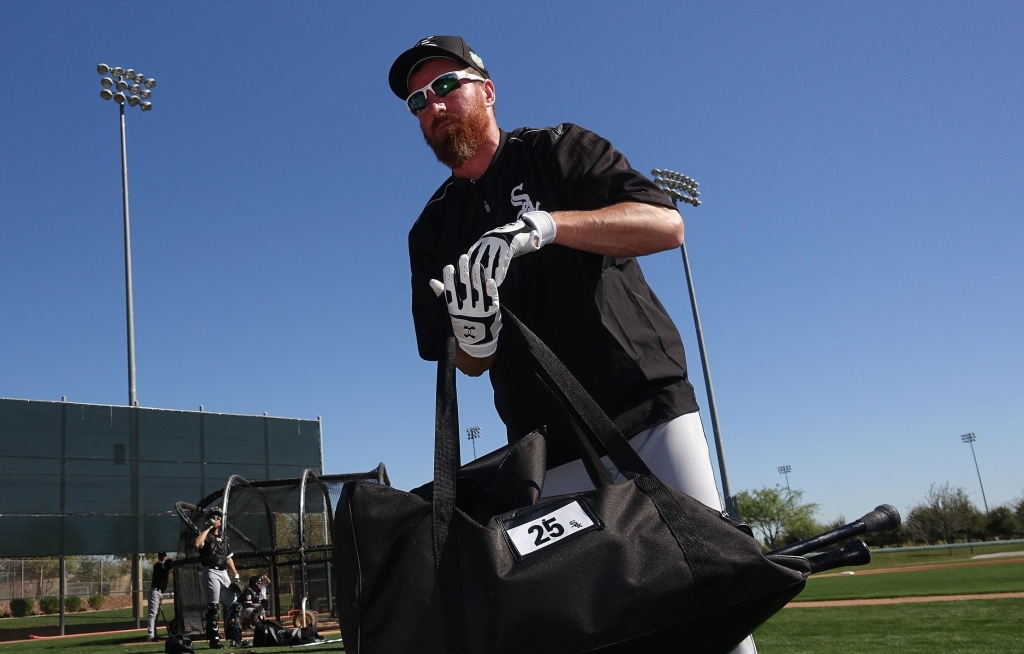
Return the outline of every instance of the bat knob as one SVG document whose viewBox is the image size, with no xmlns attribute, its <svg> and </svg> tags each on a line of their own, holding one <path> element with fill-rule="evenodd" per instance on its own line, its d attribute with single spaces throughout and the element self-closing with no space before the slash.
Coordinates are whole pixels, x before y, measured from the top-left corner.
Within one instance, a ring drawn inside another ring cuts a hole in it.
<svg viewBox="0 0 1024 654">
<path fill-rule="evenodd" d="M 884 504 L 877 507 L 871 512 L 860 518 L 860 522 L 864 523 L 867 533 L 897 529 L 901 523 L 901 517 L 897 509 L 891 505 Z"/>
</svg>

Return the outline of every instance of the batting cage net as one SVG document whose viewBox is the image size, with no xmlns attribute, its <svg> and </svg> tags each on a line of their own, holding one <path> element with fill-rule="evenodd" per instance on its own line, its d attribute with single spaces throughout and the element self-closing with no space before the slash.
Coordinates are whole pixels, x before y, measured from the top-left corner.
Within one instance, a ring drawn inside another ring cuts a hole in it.
<svg viewBox="0 0 1024 654">
<path fill-rule="evenodd" d="M 298 615 L 297 621 L 316 620 L 315 616 L 334 614 L 334 595 L 331 570 L 333 550 L 332 541 L 333 511 L 345 482 L 366 481 L 390 485 L 383 462 L 376 469 L 365 473 L 322 475 L 307 470 L 298 478 L 250 482 L 237 475 L 230 477 L 225 487 L 205 497 L 195 505 L 179 502 L 175 506 L 181 522 L 180 538 L 174 575 L 174 596 L 177 628 L 183 634 L 203 633 L 203 618 L 207 604 L 201 578 L 201 567 L 194 541 L 215 507 L 223 512 L 223 526 L 228 536 L 235 566 L 244 588 L 250 578 L 265 575 L 269 578 L 267 614 L 279 620 Z"/>
</svg>

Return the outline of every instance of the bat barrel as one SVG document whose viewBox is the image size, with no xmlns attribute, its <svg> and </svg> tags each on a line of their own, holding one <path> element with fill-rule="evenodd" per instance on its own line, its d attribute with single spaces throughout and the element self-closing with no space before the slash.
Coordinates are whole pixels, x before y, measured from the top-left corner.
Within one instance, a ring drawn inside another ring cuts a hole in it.
<svg viewBox="0 0 1024 654">
<path fill-rule="evenodd" d="M 768 554 L 779 555 L 800 555 L 822 549 L 843 540 L 865 533 L 867 530 L 866 526 L 862 521 L 858 520 L 843 526 L 772 551 Z"/>
<path fill-rule="evenodd" d="M 811 574 L 814 574 L 841 567 L 865 565 L 871 562 L 870 550 L 862 540 L 856 539 L 840 547 L 815 556 L 807 557 L 811 565 Z"/>
<path fill-rule="evenodd" d="M 861 534 L 894 529 L 899 527 L 901 520 L 899 513 L 892 505 L 884 504 L 855 521 L 837 528 L 795 543 L 773 550 L 769 554 L 782 555 L 800 555 L 818 550 L 838 542 Z"/>
</svg>

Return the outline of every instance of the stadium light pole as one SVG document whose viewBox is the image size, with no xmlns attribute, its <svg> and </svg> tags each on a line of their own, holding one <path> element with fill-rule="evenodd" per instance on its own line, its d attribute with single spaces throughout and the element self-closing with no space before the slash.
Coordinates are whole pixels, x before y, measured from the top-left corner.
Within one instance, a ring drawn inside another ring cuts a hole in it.
<svg viewBox="0 0 1024 654">
<path fill-rule="evenodd" d="M 736 519 L 740 519 L 735 497 L 731 491 L 728 475 L 724 448 L 703 335 L 685 242 L 680 246 L 702 366 L 719 466 L 726 511 Z M 693 179 L 670 170 L 653 169 L 654 183 L 664 190 L 678 210 L 678 202 L 682 201 L 695 207 L 700 206 L 698 183 Z"/>
<path fill-rule="evenodd" d="M 132 69 L 125 69 L 118 66 L 112 67 L 100 62 L 97 66 L 97 71 L 101 76 L 101 97 L 104 101 L 113 99 L 119 106 L 122 182 L 122 196 L 125 254 L 126 298 L 129 406 L 137 407 L 134 319 L 131 265 L 129 206 L 125 119 L 125 106 L 137 106 L 144 112 L 152 110 L 151 93 L 156 84 L 156 79 L 146 77 Z M 133 612 L 136 628 L 141 624 L 141 555 L 138 551 L 138 539 L 132 567 L 132 586 Z M 133 478 L 133 487 L 137 488 L 137 478 Z M 133 426 L 137 424 L 132 416 Z"/>
<path fill-rule="evenodd" d="M 989 511 L 981 477 L 973 445 L 976 440 L 976 435 L 972 432 L 961 435 L 961 440 L 965 443 L 969 444 L 970 446 L 976 469 L 983 498 L 986 515 Z"/>
<path fill-rule="evenodd" d="M 122 189 L 125 254 L 127 335 L 128 360 L 129 406 L 138 407 L 136 383 L 135 344 L 131 266 L 130 231 L 125 120 L 125 106 L 139 106 L 142 111 L 151 111 L 152 103 L 149 99 L 156 82 L 154 78 L 147 78 L 132 69 L 126 69 L 119 67 L 110 67 L 102 63 L 97 65 L 97 72 L 102 76 L 101 81 L 103 88 L 100 95 L 103 100 L 115 100 L 119 107 L 122 178 Z"/>
<path fill-rule="evenodd" d="M 789 465 L 778 466 L 778 473 L 785 475 L 787 489 L 791 495 L 792 492 L 788 479 L 788 474 L 792 471 L 792 467 Z"/>
<path fill-rule="evenodd" d="M 473 445 L 473 449 L 474 461 L 477 457 L 475 447 L 475 440 L 480 438 L 480 431 L 481 431 L 479 426 L 474 426 L 467 429 L 467 439 L 470 440 Z"/>
</svg>

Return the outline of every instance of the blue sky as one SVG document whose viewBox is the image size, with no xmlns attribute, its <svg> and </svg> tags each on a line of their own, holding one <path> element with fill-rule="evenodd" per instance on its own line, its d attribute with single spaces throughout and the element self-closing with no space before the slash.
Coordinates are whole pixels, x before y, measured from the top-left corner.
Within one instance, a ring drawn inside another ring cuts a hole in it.
<svg viewBox="0 0 1024 654">
<path fill-rule="evenodd" d="M 4 2 L 0 9 L 0 369 L 0 397 L 124 404 L 127 398 L 117 106 L 101 100 L 96 63 L 129 66 L 157 79 L 153 112 L 128 111 L 128 131 L 139 399 L 146 406 L 324 419 L 325 468 L 331 472 L 365 470 L 384 460 L 396 485 L 407 489 L 431 478 L 434 365 L 418 360 L 410 317 L 406 233 L 425 201 L 447 175 L 422 142 L 416 123 L 387 87 L 386 73 L 396 54 L 429 34 L 461 33 L 483 57 L 497 84 L 499 122 L 505 129 L 573 121 L 608 137 L 639 169 L 672 168 L 699 180 L 705 205 L 683 213 L 734 490 L 782 483 L 776 466 L 792 464 L 791 484 L 822 505 L 820 518 L 855 517 L 883 501 L 904 509 L 922 498 L 932 482 L 962 486 L 982 505 L 974 466 L 959 435 L 972 430 L 990 506 L 1024 494 L 1024 338 L 1024 156 L 1024 8 L 1018 3 L 447 3 L 252 3 Z M 682 332 L 702 408 L 706 403 L 679 253 L 667 252 L 641 259 L 645 273 Z M 480 425 L 482 451 L 505 443 L 486 379 L 459 377 L 461 427 Z"/>
</svg>

